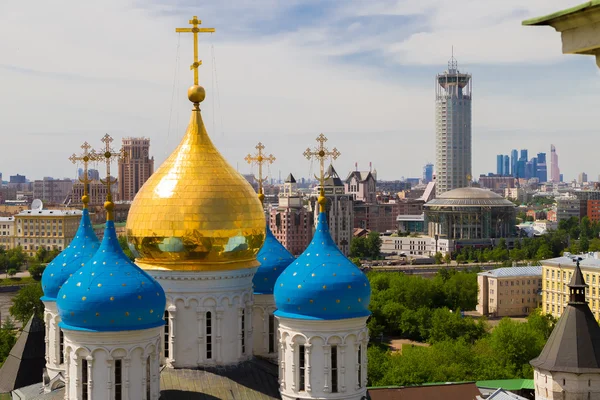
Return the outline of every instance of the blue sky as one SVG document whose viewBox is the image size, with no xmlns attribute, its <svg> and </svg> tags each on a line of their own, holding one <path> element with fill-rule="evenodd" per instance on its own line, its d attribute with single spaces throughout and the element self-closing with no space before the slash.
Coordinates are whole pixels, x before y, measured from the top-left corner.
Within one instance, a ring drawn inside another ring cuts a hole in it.
<svg viewBox="0 0 600 400">
<path fill-rule="evenodd" d="M 218 29 L 215 35 L 202 35 L 200 80 L 208 92 L 202 107 L 207 129 L 224 156 L 242 172 L 251 172 L 242 159 L 261 140 L 277 158 L 270 174 L 308 176 L 315 169 L 301 154 L 322 131 L 342 153 L 335 168 L 344 176 L 356 162 L 365 169 L 371 160 L 383 180 L 420 175 L 424 163 L 434 160 L 434 76 L 445 69 L 453 45 L 460 69 L 473 74 L 473 174 L 494 171 L 496 154 L 527 147 L 531 153 L 549 152 L 551 142 L 556 145 L 562 171 L 569 180 L 584 170 L 593 180 L 600 174 L 593 145 L 597 135 L 593 110 L 598 103 L 599 73 L 593 57 L 561 55 L 560 35 L 550 27 L 521 27 L 521 20 L 569 7 L 580 1 L 548 0 L 485 2 L 470 0 L 321 0 L 137 1 L 107 0 L 97 4 L 65 0 L 51 2 L 6 2 L 0 5 L 0 35 L 11 39 L 0 42 L 0 76 L 4 93 L 0 98 L 0 126 L 3 148 L 16 149 L 2 152 L 0 170 L 4 175 L 25 173 L 29 178 L 75 176 L 76 167 L 67 160 L 84 140 L 99 146 L 101 137 L 108 132 L 118 141 L 123 136 L 144 136 L 152 138 L 152 153 L 159 165 L 177 144 L 185 131 L 190 109 L 185 93 L 191 83 L 192 35 L 176 34 L 173 28 L 186 26 L 192 15 L 198 15 L 206 25 Z"/>
</svg>

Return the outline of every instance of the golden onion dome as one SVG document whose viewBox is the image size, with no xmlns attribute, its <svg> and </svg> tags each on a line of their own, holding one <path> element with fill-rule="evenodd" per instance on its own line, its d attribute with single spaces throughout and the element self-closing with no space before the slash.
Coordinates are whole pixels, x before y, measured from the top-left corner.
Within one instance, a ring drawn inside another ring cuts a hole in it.
<svg viewBox="0 0 600 400">
<path fill-rule="evenodd" d="M 136 263 L 145 270 L 213 271 L 249 268 L 259 266 L 256 256 L 262 245 L 265 237 L 265 219 L 261 203 L 251 185 L 223 157 L 211 142 L 204 125 L 198 104 L 204 99 L 204 88 L 194 85 L 188 90 L 188 96 L 195 106 L 185 135 L 178 147 L 146 182 L 135 197 L 129 212 L 126 228 L 129 245 L 136 256 Z"/>
</svg>

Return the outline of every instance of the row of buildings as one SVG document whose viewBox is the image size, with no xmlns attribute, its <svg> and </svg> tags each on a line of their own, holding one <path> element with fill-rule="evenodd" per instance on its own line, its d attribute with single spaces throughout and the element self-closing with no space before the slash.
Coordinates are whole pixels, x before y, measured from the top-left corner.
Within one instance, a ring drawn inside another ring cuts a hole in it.
<svg viewBox="0 0 600 400">
<path fill-rule="evenodd" d="M 40 180 L 28 181 L 24 175 L 9 176 L 9 181 L 3 186 L 0 174 L 0 204 L 17 200 L 21 200 L 25 202 L 30 202 L 34 199 L 40 199 L 46 203 L 56 205 L 71 204 L 81 206 L 80 201 L 83 190 L 83 185 L 80 181 L 69 179 L 57 179 L 46 177 Z M 143 137 L 127 137 L 122 139 L 122 151 L 126 156 L 120 159 L 118 163 L 118 178 L 113 191 L 117 200 L 124 202 L 132 201 L 138 191 L 154 171 L 154 158 L 149 155 L 150 139 Z M 102 183 L 97 170 L 90 169 L 87 174 L 90 181 L 88 189 L 92 204 L 102 205 L 106 195 L 106 185 Z M 79 170 L 79 179 L 83 171 Z"/>
</svg>

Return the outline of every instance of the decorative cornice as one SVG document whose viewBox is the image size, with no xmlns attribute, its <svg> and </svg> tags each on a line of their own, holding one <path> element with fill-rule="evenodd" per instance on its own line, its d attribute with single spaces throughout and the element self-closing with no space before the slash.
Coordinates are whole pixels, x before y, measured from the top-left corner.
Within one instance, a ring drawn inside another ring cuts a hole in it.
<svg viewBox="0 0 600 400">
<path fill-rule="evenodd" d="M 255 270 L 251 268 L 250 272 L 246 271 L 231 271 L 230 270 L 231 274 L 225 275 L 211 275 L 199 273 L 191 274 L 177 274 L 153 271 L 148 271 L 155 279 L 160 280 L 187 281 L 203 281 L 222 280 L 226 280 L 244 278 L 250 278 L 254 276 Z"/>
</svg>

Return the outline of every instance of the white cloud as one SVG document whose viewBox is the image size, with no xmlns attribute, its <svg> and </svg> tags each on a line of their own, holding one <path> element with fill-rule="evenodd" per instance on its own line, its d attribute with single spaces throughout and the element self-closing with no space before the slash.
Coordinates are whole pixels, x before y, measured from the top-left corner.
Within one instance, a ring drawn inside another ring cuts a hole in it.
<svg viewBox="0 0 600 400">
<path fill-rule="evenodd" d="M 74 175 L 67 158 L 85 140 L 96 143 L 107 132 L 116 137 L 145 135 L 152 139 L 153 152 L 159 163 L 175 147 L 187 124 L 190 107 L 184 92 L 191 81 L 191 37 L 182 33 L 175 103 L 170 105 L 178 37 L 173 28 L 187 25 L 188 13 L 198 14 L 207 26 L 216 26 L 217 34 L 202 36 L 200 77 L 209 94 L 202 108 L 206 124 L 215 142 L 234 166 L 261 139 L 279 159 L 273 169 L 307 176 L 310 165 L 302 158 L 302 151 L 323 131 L 343 154 L 336 164 L 342 176 L 357 160 L 362 167 L 372 160 L 382 178 L 419 175 L 424 162 L 433 160 L 433 76 L 423 81 L 409 70 L 392 81 L 389 66 L 370 65 L 376 61 L 366 58 L 350 65 L 334 61 L 330 57 L 377 50 L 398 65 L 445 67 L 450 45 L 454 43 L 460 64 L 561 62 L 569 57 L 560 55 L 560 38 L 549 28 L 521 27 L 515 9 L 534 16 L 569 6 L 532 0 L 525 6 L 512 0 L 485 7 L 486 2 L 428 0 L 393 2 L 349 2 L 332 17 L 331 26 L 345 18 L 388 14 L 421 16 L 425 29 L 408 35 L 404 41 L 394 37 L 394 32 L 363 34 L 361 22 L 354 21 L 333 38 L 328 24 L 302 27 L 293 32 L 241 38 L 225 34 L 236 23 L 242 31 L 258 17 L 276 18 L 284 3 L 276 1 L 223 3 L 218 10 L 183 6 L 158 6 L 147 11 L 116 0 L 93 3 L 60 0 L 36 4 L 12 2 L 0 4 L 0 36 L 11 39 L 0 42 L 2 87 L 6 96 L 0 96 L 0 130 L 3 147 L 23 150 L 3 152 L 0 169 L 4 174 L 25 173 L 30 177 Z M 485 172 L 493 167 L 493 158 L 501 144 L 493 132 L 551 132 L 552 137 L 505 137 L 507 148 L 532 146 L 558 145 L 561 131 L 587 132 L 596 126 L 585 105 L 598 103 L 596 94 L 583 94 L 561 81 L 555 97 L 524 97 L 511 91 L 511 85 L 518 85 L 519 76 L 506 77 L 506 88 L 498 93 L 477 92 L 474 103 L 475 172 Z M 215 43 L 219 91 L 212 87 L 213 66 L 210 43 Z M 595 175 L 594 163 L 582 157 L 581 165 Z M 558 85 L 550 78 L 540 78 L 539 85 Z M 563 159 L 569 160 L 566 142 Z M 596 73 L 590 61 L 590 75 Z"/>
</svg>

